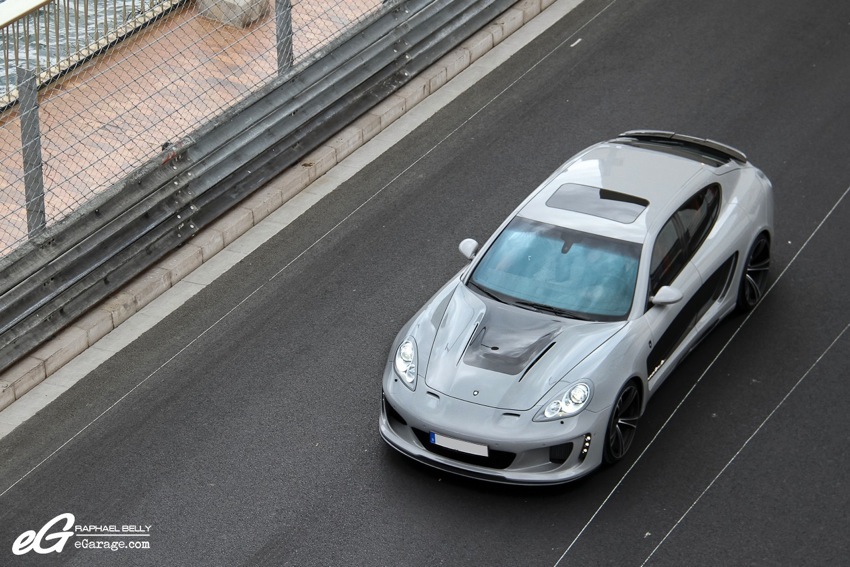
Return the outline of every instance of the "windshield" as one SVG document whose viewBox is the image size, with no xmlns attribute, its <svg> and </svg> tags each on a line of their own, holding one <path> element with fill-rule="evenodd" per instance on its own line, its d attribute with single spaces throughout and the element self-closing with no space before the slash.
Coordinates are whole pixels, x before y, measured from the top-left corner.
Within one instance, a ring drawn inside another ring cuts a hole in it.
<svg viewBox="0 0 850 567">
<path fill-rule="evenodd" d="M 602 237 L 517 217 L 506 227 L 483 257 L 468 281 L 478 288 L 505 302 L 533 309 L 584 319 L 603 321 L 621 320 L 627 316 L 632 305 L 640 252 L 639 244 Z"/>
</svg>

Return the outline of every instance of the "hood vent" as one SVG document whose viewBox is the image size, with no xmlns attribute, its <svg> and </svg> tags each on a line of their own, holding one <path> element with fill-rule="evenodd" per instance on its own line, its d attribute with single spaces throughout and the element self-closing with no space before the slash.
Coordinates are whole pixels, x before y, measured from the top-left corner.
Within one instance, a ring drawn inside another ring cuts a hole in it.
<svg viewBox="0 0 850 567">
<path fill-rule="evenodd" d="M 479 326 L 479 323 L 476 323 L 471 333 L 468 341 L 466 345 L 462 351 L 456 365 L 460 365 L 461 361 L 462 361 L 465 354 L 469 348 L 473 341 L 476 335 L 476 332 Z M 486 329 L 483 329 L 482 332 L 486 331 Z"/>
<path fill-rule="evenodd" d="M 526 369 L 523 373 L 519 380 L 521 382 L 522 380 L 531 370 L 537 363 L 556 343 L 552 342 L 538 355 Z"/>
<path fill-rule="evenodd" d="M 469 342 L 461 355 L 460 362 L 469 366 L 512 376 L 524 376 L 528 370 L 553 344 L 563 326 L 558 322 L 529 311 L 512 308 L 493 302 L 489 307 L 481 320 L 474 328 Z"/>
</svg>

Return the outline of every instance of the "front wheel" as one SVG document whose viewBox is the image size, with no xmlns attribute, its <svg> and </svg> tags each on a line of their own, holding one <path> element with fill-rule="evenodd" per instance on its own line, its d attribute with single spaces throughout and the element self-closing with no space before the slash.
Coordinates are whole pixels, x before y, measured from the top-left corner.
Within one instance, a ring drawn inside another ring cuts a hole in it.
<svg viewBox="0 0 850 567">
<path fill-rule="evenodd" d="M 739 311 L 744 312 L 752 310 L 759 302 L 767 289 L 768 275 L 770 264 L 770 242 L 768 236 L 763 233 L 756 238 L 751 247 L 744 268 L 738 293 L 737 307 Z"/>
<path fill-rule="evenodd" d="M 637 424 L 641 411 L 641 396 L 639 387 L 634 381 L 630 381 L 622 389 L 612 410 L 609 422 L 604 445 L 604 459 L 606 463 L 612 464 L 622 459 L 628 451 L 633 443 L 636 434 Z"/>
</svg>

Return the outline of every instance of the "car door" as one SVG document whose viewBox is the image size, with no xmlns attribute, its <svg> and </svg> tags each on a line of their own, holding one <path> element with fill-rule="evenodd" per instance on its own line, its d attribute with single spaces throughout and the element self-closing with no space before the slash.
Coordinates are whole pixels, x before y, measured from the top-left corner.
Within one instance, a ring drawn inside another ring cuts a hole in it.
<svg viewBox="0 0 850 567">
<path fill-rule="evenodd" d="M 688 308 L 691 299 L 701 287 L 702 283 L 699 273 L 690 260 L 689 251 L 680 220 L 674 214 L 665 224 L 656 236 L 651 255 L 647 303 L 644 318 L 650 330 L 651 339 L 647 345 L 646 369 L 650 390 L 654 390 L 661 383 L 675 363 L 671 358 L 689 329 L 692 316 Z M 663 286 L 670 286 L 682 293 L 681 301 L 664 305 L 653 304 L 652 299 Z"/>
<path fill-rule="evenodd" d="M 720 184 L 714 183 L 699 191 L 675 213 L 683 231 L 683 237 L 689 249 L 689 255 L 693 264 L 699 272 L 703 283 L 696 295 L 692 308 L 693 314 L 692 326 L 696 326 L 711 306 L 719 298 L 730 281 L 736 260 L 723 234 L 718 234 L 708 238 L 718 219 L 722 195 Z"/>
<path fill-rule="evenodd" d="M 720 237 L 708 238 L 719 216 L 722 193 L 720 185 L 714 182 L 697 192 L 677 210 L 659 234 L 656 244 L 659 250 L 653 250 L 653 264 L 661 256 L 672 241 L 673 227 L 678 238 L 679 253 L 684 259 L 684 267 L 679 275 L 664 274 L 663 265 L 652 271 L 650 286 L 651 293 L 655 293 L 661 285 L 671 285 L 683 293 L 683 299 L 676 304 L 676 309 L 670 309 L 673 305 L 660 306 L 650 304 L 647 313 L 647 321 L 651 328 L 655 343 L 646 359 L 649 376 L 656 378 L 655 383 L 650 378 L 650 389 L 657 387 L 676 364 L 711 326 L 711 321 L 703 321 L 708 315 L 709 310 L 723 294 L 728 285 L 735 267 L 736 256 L 726 254 L 727 248 Z"/>
</svg>

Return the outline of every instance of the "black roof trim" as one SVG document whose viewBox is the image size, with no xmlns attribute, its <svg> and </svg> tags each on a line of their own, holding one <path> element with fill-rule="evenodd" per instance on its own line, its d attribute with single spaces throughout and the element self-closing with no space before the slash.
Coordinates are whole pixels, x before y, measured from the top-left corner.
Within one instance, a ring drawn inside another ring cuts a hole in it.
<svg viewBox="0 0 850 567">
<path fill-rule="evenodd" d="M 728 145 L 708 139 L 699 138 L 667 131 L 651 130 L 632 130 L 620 134 L 620 137 L 626 137 L 644 141 L 654 141 L 662 143 L 671 141 L 698 148 L 715 154 L 719 154 L 728 159 L 732 159 L 741 163 L 745 163 L 748 161 L 746 155 L 742 152 Z"/>
<path fill-rule="evenodd" d="M 599 189 L 599 195 L 600 199 L 607 200 L 611 200 L 638 205 L 645 208 L 650 205 L 649 201 L 643 198 L 607 189 Z"/>
</svg>

